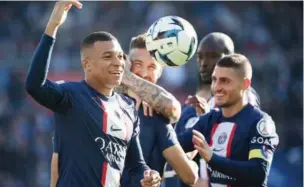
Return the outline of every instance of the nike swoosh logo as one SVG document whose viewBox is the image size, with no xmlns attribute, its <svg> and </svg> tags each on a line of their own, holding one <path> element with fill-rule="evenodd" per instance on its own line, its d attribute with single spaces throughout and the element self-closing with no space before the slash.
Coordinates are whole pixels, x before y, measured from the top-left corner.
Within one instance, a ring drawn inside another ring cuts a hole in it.
<svg viewBox="0 0 304 187">
<path fill-rule="evenodd" d="M 119 128 L 115 128 L 113 124 L 111 127 L 111 131 L 121 131 L 123 129 Z"/>
<path fill-rule="evenodd" d="M 213 151 L 218 152 L 222 151 L 224 148 L 218 149 L 214 148 Z"/>
</svg>

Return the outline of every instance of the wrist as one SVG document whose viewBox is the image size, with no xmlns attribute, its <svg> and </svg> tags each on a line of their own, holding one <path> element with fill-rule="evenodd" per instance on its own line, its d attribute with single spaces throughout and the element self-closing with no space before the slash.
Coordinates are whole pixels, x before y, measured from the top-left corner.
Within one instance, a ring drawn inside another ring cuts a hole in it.
<svg viewBox="0 0 304 187">
<path fill-rule="evenodd" d="M 213 152 L 212 151 L 210 155 L 205 161 L 208 163 L 212 160 L 213 156 Z"/>
<path fill-rule="evenodd" d="M 45 30 L 45 34 L 46 34 L 55 39 L 56 38 L 56 34 L 59 28 L 59 25 L 50 21 L 49 21 L 47 25 Z"/>
</svg>

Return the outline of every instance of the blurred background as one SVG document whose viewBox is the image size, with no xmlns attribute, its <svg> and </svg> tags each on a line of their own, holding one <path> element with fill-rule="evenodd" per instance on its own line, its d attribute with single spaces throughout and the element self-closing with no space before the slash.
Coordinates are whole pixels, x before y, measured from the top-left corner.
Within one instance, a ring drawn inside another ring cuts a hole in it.
<svg viewBox="0 0 304 187">
<path fill-rule="evenodd" d="M 84 6 L 81 10 L 72 9 L 69 14 L 67 20 L 58 33 L 50 70 L 50 80 L 82 80 L 79 52 L 80 41 L 90 32 L 101 30 L 113 33 L 120 41 L 125 51 L 128 51 L 129 40 L 132 36 L 145 32 L 150 25 L 158 18 L 168 15 L 176 15 L 184 18 L 192 23 L 197 32 L 199 40 L 209 32 L 223 32 L 229 35 L 235 43 L 236 52 L 241 53 L 249 57 L 254 69 L 253 86 L 260 95 L 263 110 L 270 114 L 276 123 L 277 131 L 280 137 L 280 143 L 274 158 L 269 180 L 269 187 L 299 187 L 303 185 L 303 84 L 303 2 L 154 2 L 145 2 L 134 1 L 130 2 L 83 2 Z M 0 2 L 0 135 L 0 187 L 49 187 L 50 175 L 50 160 L 52 152 L 52 140 L 53 126 L 52 115 L 49 111 L 35 104 L 32 99 L 27 96 L 24 89 L 24 78 L 34 51 L 40 39 L 52 10 L 55 2 Z M 198 81 L 197 65 L 194 57 L 188 64 L 177 68 L 167 68 L 164 72 L 160 84 L 170 91 L 183 103 L 188 95 L 195 92 Z"/>
</svg>

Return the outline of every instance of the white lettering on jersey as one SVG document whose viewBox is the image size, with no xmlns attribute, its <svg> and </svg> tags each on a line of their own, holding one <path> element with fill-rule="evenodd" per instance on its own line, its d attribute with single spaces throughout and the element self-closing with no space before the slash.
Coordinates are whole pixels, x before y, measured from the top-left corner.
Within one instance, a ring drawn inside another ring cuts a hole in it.
<svg viewBox="0 0 304 187">
<path fill-rule="evenodd" d="M 103 163 L 102 171 L 101 182 L 104 187 L 116 187 L 120 185 L 121 172 L 119 171 L 123 169 L 124 164 L 126 156 L 127 146 L 123 146 L 111 140 L 107 141 L 100 137 L 95 139 L 95 142 L 99 144 L 100 149 L 104 156 L 107 161 Z M 104 123 L 102 128 L 103 128 L 104 133 L 123 140 L 129 141 L 133 133 L 133 122 L 131 118 L 125 113 L 118 102 L 106 102 L 101 100 L 103 109 L 105 113 L 104 114 L 103 119 Z M 118 170 L 110 166 L 114 163 L 117 163 L 120 170 Z"/>
</svg>

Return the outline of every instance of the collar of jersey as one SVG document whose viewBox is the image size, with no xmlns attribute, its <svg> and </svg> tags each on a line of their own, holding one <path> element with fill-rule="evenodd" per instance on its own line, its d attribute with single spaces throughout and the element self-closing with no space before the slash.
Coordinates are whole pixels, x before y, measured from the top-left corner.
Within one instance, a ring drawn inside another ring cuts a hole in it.
<svg viewBox="0 0 304 187">
<path fill-rule="evenodd" d="M 88 84 L 87 83 L 84 79 L 83 81 L 82 81 L 84 85 L 88 88 L 89 88 L 89 89 L 94 96 L 97 96 L 101 98 L 102 100 L 107 101 L 111 101 L 115 99 L 115 93 L 113 90 L 113 94 L 110 96 L 106 96 L 102 94 L 93 88 Z"/>
<path fill-rule="evenodd" d="M 231 117 L 224 117 L 222 114 L 222 118 L 229 121 L 230 120 L 234 120 L 240 116 L 244 114 L 242 113 L 246 113 L 246 110 L 247 112 L 250 108 L 254 108 L 253 107 L 252 105 L 248 103 L 244 108 L 243 106 L 243 109 L 233 116 Z"/>
</svg>

